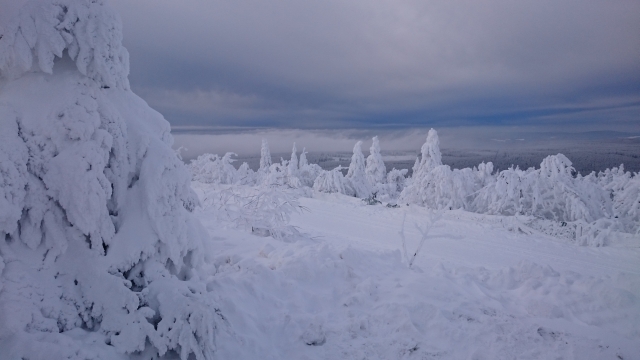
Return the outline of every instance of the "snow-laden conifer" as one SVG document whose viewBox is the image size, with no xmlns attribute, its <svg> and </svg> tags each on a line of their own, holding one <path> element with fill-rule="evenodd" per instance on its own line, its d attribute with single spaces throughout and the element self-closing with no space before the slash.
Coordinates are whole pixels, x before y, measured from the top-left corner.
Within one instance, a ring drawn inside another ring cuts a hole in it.
<svg viewBox="0 0 640 360">
<path fill-rule="evenodd" d="M 206 233 L 190 213 L 199 202 L 190 187 L 190 175 L 173 150 L 169 122 L 128 89 L 128 54 L 121 44 L 121 25 L 117 15 L 100 0 L 43 0 L 27 2 L 19 14 L 5 25 L 0 42 L 0 226 L 0 357 L 10 359 L 101 359 L 143 351 L 156 357 L 174 352 L 183 358 L 212 359 L 215 346 L 214 332 L 218 322 L 214 304 L 198 274 L 204 264 Z"/>
<path fill-rule="evenodd" d="M 262 139 L 261 152 L 260 162 L 260 166 L 257 172 L 257 183 L 261 183 L 265 182 L 269 175 L 270 170 L 272 165 L 272 161 L 269 147 L 268 143 L 266 139 Z"/>
<path fill-rule="evenodd" d="M 309 165 L 306 155 L 308 153 L 306 150 L 306 148 L 303 148 L 303 150 L 301 153 L 299 160 L 299 167 L 302 168 L 308 165 Z"/>
<path fill-rule="evenodd" d="M 298 173 L 299 166 L 296 146 L 295 142 L 293 145 L 291 157 L 288 163 L 287 170 L 288 168 L 288 173 L 290 177 L 296 177 Z"/>
<path fill-rule="evenodd" d="M 416 173 L 419 173 L 418 177 L 422 176 L 422 175 L 427 173 L 436 167 L 442 164 L 442 159 L 440 149 L 439 138 L 436 129 L 430 129 L 428 133 L 426 141 L 423 145 L 421 149 L 421 157 L 420 162 L 417 168 L 414 168 L 414 177 Z"/>
<path fill-rule="evenodd" d="M 307 153 L 304 147 L 299 160 L 299 168 L 298 177 L 302 185 L 309 187 L 313 187 L 315 181 L 318 176 L 323 170 L 319 165 L 315 164 L 309 164 L 306 155 Z"/>
<path fill-rule="evenodd" d="M 9 79 L 15 79 L 30 71 L 41 71 L 48 74 L 52 74 L 56 58 L 61 58 L 65 52 L 75 64 L 78 71 L 104 88 L 113 87 L 128 89 L 129 55 L 127 51 L 122 45 L 122 26 L 118 16 L 114 11 L 104 5 L 103 1 L 55 0 L 57 1 L 28 1 L 20 11 L 4 28 L 0 41 L 0 76 Z"/>
<path fill-rule="evenodd" d="M 372 195 L 371 186 L 368 181 L 365 169 L 365 159 L 361 149 L 362 142 L 358 140 L 353 149 L 353 154 L 346 178 L 349 182 L 351 187 L 355 193 L 355 196 L 359 198 L 367 198 Z"/>
<path fill-rule="evenodd" d="M 609 193 L 609 196 L 612 200 L 613 211 L 615 216 L 619 219 L 626 231 L 633 233 L 640 233 L 640 173 L 625 172 L 623 165 L 611 169 L 607 169 L 597 175 L 596 181 L 601 186 Z"/>
<path fill-rule="evenodd" d="M 256 174 L 249 166 L 246 162 L 243 162 L 236 172 L 236 183 L 242 185 L 254 185 L 256 181 Z"/>
<path fill-rule="evenodd" d="M 366 160 L 366 166 L 365 170 L 368 181 L 373 186 L 386 183 L 386 168 L 380 152 L 380 146 L 379 141 L 376 135 L 372 140 L 372 144 L 370 148 L 370 154 Z"/>
</svg>

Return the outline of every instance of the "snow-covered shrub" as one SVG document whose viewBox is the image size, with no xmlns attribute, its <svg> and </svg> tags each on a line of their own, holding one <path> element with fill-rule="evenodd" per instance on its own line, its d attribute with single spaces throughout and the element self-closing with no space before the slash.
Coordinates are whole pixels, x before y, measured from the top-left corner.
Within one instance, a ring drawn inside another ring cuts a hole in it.
<svg viewBox="0 0 640 360">
<path fill-rule="evenodd" d="M 236 153 L 228 152 L 221 158 L 215 154 L 204 154 L 193 160 L 189 165 L 193 180 L 205 183 L 226 184 L 234 184 L 238 178 L 237 170 L 235 168 L 232 163 L 236 160 L 231 158 Z"/>
<path fill-rule="evenodd" d="M 474 167 L 474 171 L 476 178 L 478 188 L 481 188 L 491 184 L 495 181 L 495 177 L 493 174 L 494 167 L 492 162 L 483 163 L 483 162 L 476 167 Z"/>
<path fill-rule="evenodd" d="M 606 189 L 608 189 L 612 191 L 616 191 L 621 189 L 620 185 L 624 184 L 627 179 L 631 177 L 630 173 L 624 171 L 624 166 L 622 163 L 619 167 L 615 167 L 602 171 L 597 174 L 596 181 L 599 185 Z"/>
<path fill-rule="evenodd" d="M 296 189 L 302 187 L 300 180 L 294 176 L 290 176 L 289 171 L 289 163 L 287 160 L 281 159 L 281 162 L 272 164 L 269 169 L 265 174 L 260 185 L 267 187 L 273 187 L 294 188 Z"/>
<path fill-rule="evenodd" d="M 314 183 L 316 179 L 323 170 L 319 165 L 315 164 L 309 164 L 306 157 L 307 152 L 303 148 L 299 161 L 299 165 L 298 178 L 303 186 L 313 187 Z"/>
<path fill-rule="evenodd" d="M 529 188 L 529 184 L 528 176 L 530 172 L 524 171 L 518 168 L 512 168 L 502 171 L 498 175 L 495 182 L 482 188 L 474 199 L 473 207 L 474 211 L 481 213 L 509 215 L 521 214 L 525 214 L 525 209 L 530 208 L 530 200 L 525 197 L 525 193 Z"/>
<path fill-rule="evenodd" d="M 236 186 L 224 188 L 210 188 L 204 195 L 203 206 L 207 212 L 212 212 L 217 220 L 232 227 L 244 229 L 260 236 L 271 236 L 278 239 L 286 240 L 299 233 L 295 228 L 289 224 L 291 214 L 302 211 L 303 207 L 299 203 L 297 196 L 293 192 L 277 187 L 253 187 Z"/>
<path fill-rule="evenodd" d="M 28 2 L 12 22 L 5 24 L 0 43 L 0 237 L 0 357 L 10 359 L 94 359 L 113 358 L 140 351 L 156 356 L 174 352 L 184 360 L 190 357 L 200 360 L 213 358 L 217 314 L 203 284 L 198 279 L 198 271 L 204 263 L 206 234 L 190 213 L 199 202 L 190 187 L 190 174 L 171 148 L 172 139 L 168 122 L 128 89 L 128 54 L 121 44 L 121 25 L 118 17 L 100 0 L 46 0 Z"/>
<path fill-rule="evenodd" d="M 467 208 L 471 197 L 479 187 L 478 176 L 469 168 L 452 170 L 449 166 L 442 164 L 437 132 L 432 128 L 428 134 L 426 142 L 422 147 L 420 161 L 416 161 L 412 178 L 402 192 L 400 197 L 402 202 L 416 204 L 434 209 L 450 209 Z"/>
<path fill-rule="evenodd" d="M 405 186 L 406 180 L 406 175 L 409 169 L 403 169 L 399 170 L 394 168 L 388 172 L 387 177 L 387 192 L 391 198 L 395 198 L 400 195 L 403 190 Z"/>
<path fill-rule="evenodd" d="M 254 185 L 256 182 L 256 174 L 249 166 L 246 162 L 243 162 L 236 172 L 236 179 L 235 183 L 242 185 Z"/>
<path fill-rule="evenodd" d="M 633 233 L 640 233 L 640 173 L 632 174 L 628 172 L 616 175 L 605 187 L 611 194 L 613 202 L 613 211 L 615 216 L 619 218 L 626 230 Z M 622 165 L 619 169 L 622 169 Z"/>
<path fill-rule="evenodd" d="M 372 188 L 372 192 L 381 195 L 387 193 L 386 180 L 386 168 L 380 152 L 380 145 L 377 135 L 372 140 L 372 144 L 370 148 L 370 155 L 367 157 L 365 171 L 367 179 Z"/>
<path fill-rule="evenodd" d="M 568 221 L 583 220 L 587 222 L 592 222 L 601 218 L 607 218 L 611 216 L 611 202 L 607 192 L 595 182 L 573 177 L 573 168 L 569 159 L 561 154 L 549 156 L 542 161 L 540 169 L 530 169 L 526 171 L 512 168 L 501 172 L 495 182 L 480 190 L 474 201 L 475 211 L 505 215 L 524 214 L 557 221 Z"/>
<path fill-rule="evenodd" d="M 361 198 L 368 198 L 373 193 L 366 174 L 365 167 L 365 159 L 361 149 L 362 142 L 358 141 L 354 147 L 351 162 L 346 177 L 356 197 Z"/>
<path fill-rule="evenodd" d="M 448 165 L 439 165 L 428 172 L 422 173 L 422 177 L 412 179 L 411 184 L 405 188 L 401 195 L 402 202 L 413 203 L 433 209 L 451 209 L 468 208 L 469 198 L 475 191 L 475 178 L 471 169 L 467 168 L 461 170 L 457 169 L 452 170 Z"/>
<path fill-rule="evenodd" d="M 316 191 L 326 193 L 338 193 L 350 196 L 354 196 L 355 194 L 354 190 L 351 187 L 349 182 L 345 178 L 341 171 L 343 167 L 339 166 L 334 169 L 329 171 L 322 171 L 317 177 L 312 188 Z"/>
</svg>

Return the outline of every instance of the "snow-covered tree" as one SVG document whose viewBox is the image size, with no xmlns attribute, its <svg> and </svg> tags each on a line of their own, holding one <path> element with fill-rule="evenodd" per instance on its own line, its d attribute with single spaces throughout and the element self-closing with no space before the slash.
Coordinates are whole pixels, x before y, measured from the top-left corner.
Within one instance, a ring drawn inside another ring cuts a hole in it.
<svg viewBox="0 0 640 360">
<path fill-rule="evenodd" d="M 417 158 L 413 167 L 413 174 L 402 192 L 401 197 L 402 201 L 408 203 L 414 203 L 424 205 L 424 200 L 426 197 L 426 188 L 429 184 L 428 176 L 429 172 L 437 166 L 442 165 L 439 147 L 439 141 L 437 133 L 434 129 L 430 129 L 425 143 L 421 149 L 421 157 Z"/>
<path fill-rule="evenodd" d="M 529 200 L 525 198 L 525 193 L 529 188 L 528 178 L 529 172 L 513 167 L 499 173 L 494 183 L 482 188 L 475 198 L 473 205 L 474 211 L 482 213 L 510 215 L 524 214 L 526 209 L 530 207 Z"/>
<path fill-rule="evenodd" d="M 297 177 L 289 175 L 289 163 L 287 160 L 281 159 L 281 162 L 272 164 L 268 171 L 266 175 L 261 182 L 260 185 L 270 187 L 298 188 L 303 187 L 300 181 Z"/>
<path fill-rule="evenodd" d="M 191 171 L 193 180 L 205 183 L 224 184 L 234 184 L 237 180 L 237 171 L 232 163 L 236 160 L 231 158 L 236 153 L 228 152 L 221 159 L 218 155 L 212 154 L 204 154 L 193 160 L 189 165 L 189 170 Z"/>
<path fill-rule="evenodd" d="M 522 214 L 531 215 L 544 219 L 560 221 L 569 221 L 582 220 L 590 222 L 603 218 L 608 218 L 612 216 L 611 200 L 608 193 L 600 186 L 594 182 L 573 176 L 574 169 L 570 160 L 562 154 L 545 157 L 539 169 L 531 169 L 524 171 L 517 168 L 512 168 L 501 172 L 495 182 L 481 189 L 474 201 L 475 211 L 507 215 Z"/>
<path fill-rule="evenodd" d="M 303 150 L 301 153 L 299 161 L 299 167 L 302 168 L 305 166 L 309 165 L 306 155 L 309 152 L 306 152 L 306 148 L 303 148 Z"/>
<path fill-rule="evenodd" d="M 313 185 L 313 189 L 316 191 L 326 193 L 338 193 L 350 196 L 355 196 L 355 193 L 348 181 L 347 181 L 341 171 L 343 167 L 339 166 L 334 169 L 329 171 L 322 171 L 317 177 Z"/>
<path fill-rule="evenodd" d="M 417 172 L 419 177 L 427 173 L 431 170 L 438 166 L 442 165 L 442 159 L 440 149 L 439 138 L 436 129 L 430 129 L 428 133 L 426 141 L 423 145 L 421 149 L 421 157 L 419 165 L 416 169 L 414 164 L 414 178 Z"/>
<path fill-rule="evenodd" d="M 635 173 L 633 177 L 628 178 L 628 181 L 623 185 L 621 187 L 619 191 L 614 194 L 613 205 L 615 214 L 624 221 L 628 231 L 638 234 L 640 233 L 640 173 Z"/>
<path fill-rule="evenodd" d="M 492 162 L 485 163 L 483 162 L 477 166 L 477 168 L 474 167 L 474 172 L 476 176 L 478 188 L 481 188 L 490 184 L 495 180 L 495 176 L 493 173 L 494 167 Z"/>
<path fill-rule="evenodd" d="M 406 175 L 409 169 L 401 169 L 399 170 L 394 168 L 388 172 L 387 177 L 387 193 L 391 198 L 395 198 L 399 196 L 403 190 L 405 186 L 406 182 Z"/>
<path fill-rule="evenodd" d="M 190 213 L 199 202 L 190 187 L 190 175 L 173 150 L 169 123 L 130 90 L 127 78 L 129 67 L 127 51 L 121 46 L 122 35 L 120 19 L 102 0 L 43 0 L 29 2 L 4 27 L 0 42 L 0 209 L 0 356 L 9 359 L 105 359 L 141 351 L 156 357 L 173 352 L 182 358 L 209 359 L 213 357 L 216 323 L 215 305 L 198 275 L 208 253 L 205 249 L 206 233 Z"/>
<path fill-rule="evenodd" d="M 633 174 L 629 172 L 624 172 L 624 165 L 610 169 L 607 169 L 603 172 L 599 173 L 595 181 L 605 189 L 609 194 L 609 196 L 612 200 L 613 213 L 621 222 L 626 230 L 633 233 L 640 233 L 640 173 Z"/>
<path fill-rule="evenodd" d="M 266 139 L 262 139 L 260 166 L 257 172 L 257 183 L 263 183 L 268 176 L 269 176 L 269 172 L 272 165 L 272 161 L 269 147 Z"/>
<path fill-rule="evenodd" d="M 298 177 L 302 185 L 309 187 L 313 187 L 315 181 L 318 176 L 323 170 L 319 165 L 315 164 L 309 164 L 305 154 L 307 154 L 306 149 L 303 149 L 299 161 L 299 168 Z"/>
<path fill-rule="evenodd" d="M 438 134 L 434 129 L 430 129 L 425 143 L 422 147 L 420 161 L 416 160 L 412 177 L 402 192 L 400 197 L 402 202 L 418 204 L 434 209 L 465 209 L 469 208 L 475 193 L 486 183 L 490 181 L 493 168 L 492 164 L 480 164 L 480 170 L 473 170 L 469 168 L 452 170 L 448 165 L 442 165 Z"/>
<path fill-rule="evenodd" d="M 412 167 L 412 174 L 416 174 L 419 171 L 420 167 L 420 156 L 416 156 L 416 159 L 413 166 Z"/>
<path fill-rule="evenodd" d="M 472 170 L 468 168 L 462 169 L 452 169 L 447 165 L 439 165 L 427 172 L 421 173 L 422 176 L 413 178 L 410 184 L 404 190 L 401 195 L 402 202 L 418 204 L 433 209 L 451 209 L 468 208 L 469 197 L 475 190 L 475 179 Z"/>
<path fill-rule="evenodd" d="M 358 141 L 354 147 L 351 161 L 346 178 L 349 182 L 351 187 L 355 192 L 355 196 L 363 199 L 371 196 L 371 186 L 367 178 L 365 170 L 365 159 L 361 149 L 362 142 Z"/>
<path fill-rule="evenodd" d="M 421 156 L 419 162 L 417 158 L 413 168 L 413 174 L 409 182 L 402 192 L 401 197 L 402 201 L 408 203 L 413 203 L 425 206 L 430 206 L 436 208 L 440 208 L 442 201 L 434 198 L 438 194 L 443 194 L 442 191 L 436 193 L 436 187 L 443 191 L 443 187 L 448 188 L 451 182 L 451 169 L 447 166 L 433 173 L 436 167 L 442 166 L 441 155 L 439 148 L 439 141 L 437 133 L 434 129 L 430 129 L 428 133 L 427 138 L 421 149 Z"/>
<path fill-rule="evenodd" d="M 246 162 L 243 162 L 236 172 L 236 183 L 242 185 L 254 185 L 256 181 L 256 174 L 249 166 Z"/>
<path fill-rule="evenodd" d="M 289 224 L 291 214 L 301 212 L 303 208 L 299 204 L 297 195 L 291 191 L 287 191 L 281 188 L 267 186 L 243 187 L 210 187 L 204 189 L 203 198 L 203 205 L 218 223 L 246 230 L 260 236 L 271 236 L 277 239 L 286 240 L 298 234 L 297 229 Z"/>
<path fill-rule="evenodd" d="M 295 142 L 293 145 L 291 157 L 288 163 L 288 168 L 287 166 L 289 176 L 292 177 L 296 177 L 298 172 L 298 161 L 296 145 Z"/>
<path fill-rule="evenodd" d="M 379 141 L 376 135 L 372 140 L 372 144 L 370 148 L 370 154 L 366 160 L 366 165 L 365 172 L 368 180 L 371 185 L 376 188 L 383 188 L 377 184 L 386 184 L 386 168 L 381 155 L 380 150 L 380 146 Z"/>
</svg>

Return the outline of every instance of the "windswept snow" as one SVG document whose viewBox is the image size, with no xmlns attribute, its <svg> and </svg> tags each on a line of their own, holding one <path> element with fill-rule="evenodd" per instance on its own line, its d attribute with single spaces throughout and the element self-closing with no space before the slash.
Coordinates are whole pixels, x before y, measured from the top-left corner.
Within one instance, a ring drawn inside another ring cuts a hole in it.
<svg viewBox="0 0 640 360">
<path fill-rule="evenodd" d="M 207 280 L 233 333 L 219 339 L 220 358 L 249 359 L 512 359 L 640 359 L 640 250 L 637 245 L 605 248 L 578 247 L 573 243 L 543 234 L 510 217 L 473 214 L 460 210 L 446 211 L 433 225 L 413 265 L 409 267 L 399 233 L 404 219 L 407 254 L 413 257 L 431 210 L 415 206 L 392 208 L 365 205 L 361 200 L 338 194 L 315 193 L 312 198 L 301 198 L 300 203 L 307 211 L 292 215 L 292 223 L 304 234 L 292 243 L 240 233 L 232 229 L 221 230 L 214 219 L 213 209 L 205 207 L 195 212 L 213 236 L 214 247 L 218 249 L 215 274 Z M 211 191 L 210 187 L 194 183 L 201 197 Z"/>
</svg>

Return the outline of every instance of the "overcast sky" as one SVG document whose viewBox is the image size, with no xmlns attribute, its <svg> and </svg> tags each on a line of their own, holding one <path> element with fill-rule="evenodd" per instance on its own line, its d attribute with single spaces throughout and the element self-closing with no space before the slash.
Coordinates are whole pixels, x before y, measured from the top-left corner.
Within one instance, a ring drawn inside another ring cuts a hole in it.
<svg viewBox="0 0 640 360">
<path fill-rule="evenodd" d="M 559 125 L 579 129 L 640 130 L 640 0 L 548 0 L 534 1 L 488 0 L 479 1 L 335 0 L 111 0 L 124 21 L 124 42 L 131 55 L 131 79 L 132 89 L 163 113 L 173 126 L 234 126 L 300 128 L 361 128 L 478 125 Z"/>
<path fill-rule="evenodd" d="M 176 131 L 189 126 L 298 129 L 400 129 L 456 126 L 554 128 L 570 131 L 613 130 L 640 135 L 640 0 L 447 0 L 277 0 L 108 0 L 121 15 L 124 27 L 124 42 L 130 53 L 131 69 L 130 78 L 133 90 L 166 116 Z M 23 0 L 0 0 L 0 21 L 4 21 Z"/>
</svg>

